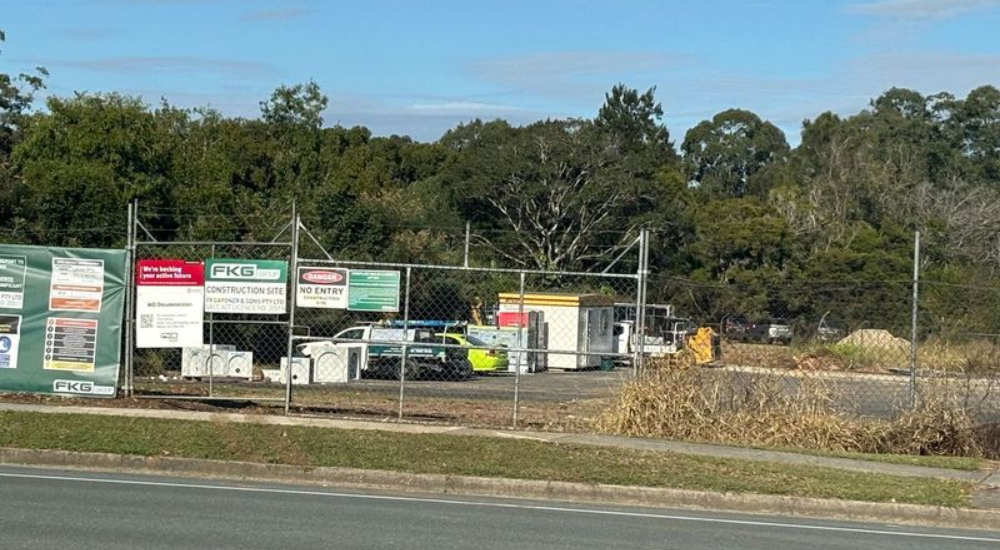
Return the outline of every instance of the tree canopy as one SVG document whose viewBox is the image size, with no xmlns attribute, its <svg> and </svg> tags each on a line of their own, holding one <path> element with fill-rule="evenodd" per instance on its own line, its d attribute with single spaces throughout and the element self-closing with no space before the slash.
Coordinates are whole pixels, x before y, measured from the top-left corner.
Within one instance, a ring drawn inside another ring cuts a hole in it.
<svg viewBox="0 0 1000 550">
<path fill-rule="evenodd" d="M 125 204 L 138 199 L 145 213 L 144 224 L 158 239 L 271 239 L 285 222 L 293 201 L 319 243 L 341 258 L 460 263 L 465 223 L 473 227 L 473 263 L 545 269 L 601 271 L 646 227 L 652 230 L 653 298 L 678 304 L 709 320 L 734 310 L 763 314 L 783 312 L 815 318 L 836 306 L 859 321 L 889 326 L 907 295 L 896 286 L 910 278 L 913 230 L 925 235 L 924 269 L 945 283 L 990 286 L 1000 264 L 1000 90 L 992 86 L 977 87 L 964 98 L 892 88 L 850 117 L 822 112 L 802 124 L 801 143 L 792 148 L 777 125 L 746 109 L 727 109 L 693 126 L 675 149 L 655 87 L 642 91 L 617 83 L 592 118 L 546 120 L 519 126 L 500 120 L 461 123 L 430 144 L 399 136 L 379 137 L 362 127 L 323 126 L 328 101 L 316 82 L 280 86 L 262 103 L 259 119 L 230 118 L 210 109 L 181 109 L 115 93 L 47 97 L 43 109 L 34 109 L 47 74 L 42 70 L 32 75 L 0 74 L 0 240 L 49 245 L 122 246 L 125 234 Z M 933 295 L 940 314 L 983 323 L 997 316 L 983 304 L 958 311 L 943 291 Z M 893 306 L 858 306 L 857 291 L 892 302 Z M 619 265 L 635 270 L 634 259 Z"/>
</svg>

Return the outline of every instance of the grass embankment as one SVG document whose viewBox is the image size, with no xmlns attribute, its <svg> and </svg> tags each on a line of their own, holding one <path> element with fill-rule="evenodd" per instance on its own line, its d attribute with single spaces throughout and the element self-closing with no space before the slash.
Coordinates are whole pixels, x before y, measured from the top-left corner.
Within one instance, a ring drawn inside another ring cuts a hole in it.
<svg viewBox="0 0 1000 550">
<path fill-rule="evenodd" d="M 8 447 L 195 458 L 402 471 L 416 473 L 445 474 L 675 488 L 950 506 L 966 506 L 969 486 L 962 483 L 842 471 L 833 469 L 698 457 L 624 449 L 564 445 L 527 440 L 296 427 L 61 414 L 0 412 L 0 447 Z"/>
</svg>

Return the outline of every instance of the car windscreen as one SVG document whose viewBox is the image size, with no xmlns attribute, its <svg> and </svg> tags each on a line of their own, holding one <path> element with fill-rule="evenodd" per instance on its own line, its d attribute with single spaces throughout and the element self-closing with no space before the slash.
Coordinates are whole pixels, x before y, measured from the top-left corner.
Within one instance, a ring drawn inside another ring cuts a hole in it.
<svg viewBox="0 0 1000 550">
<path fill-rule="evenodd" d="M 474 336 L 466 335 L 464 337 L 467 342 L 471 345 L 477 347 L 489 347 L 492 345 L 485 341 Z"/>
</svg>

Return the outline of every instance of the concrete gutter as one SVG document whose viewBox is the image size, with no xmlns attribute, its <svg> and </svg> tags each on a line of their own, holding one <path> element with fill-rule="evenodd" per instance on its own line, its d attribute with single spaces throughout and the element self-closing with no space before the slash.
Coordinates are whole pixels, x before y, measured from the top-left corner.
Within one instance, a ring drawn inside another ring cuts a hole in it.
<svg viewBox="0 0 1000 550">
<path fill-rule="evenodd" d="M 434 495 L 453 495 L 545 500 L 592 504 L 695 509 L 869 522 L 894 523 L 953 528 L 1000 530 L 1000 512 L 994 511 L 887 503 L 873 503 L 810 498 L 705 492 L 688 490 L 544 481 L 486 478 L 465 476 L 422 474 L 340 468 L 307 468 L 294 466 L 165 457 L 148 457 L 96 453 L 0 448 L 0 464 L 136 474 L 150 474 L 190 478 L 306 484 Z"/>
</svg>

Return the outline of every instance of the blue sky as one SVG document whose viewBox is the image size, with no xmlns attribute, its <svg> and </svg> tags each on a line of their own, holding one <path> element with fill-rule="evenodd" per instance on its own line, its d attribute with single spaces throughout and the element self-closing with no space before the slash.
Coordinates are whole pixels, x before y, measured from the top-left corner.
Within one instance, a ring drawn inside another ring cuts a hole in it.
<svg viewBox="0 0 1000 550">
<path fill-rule="evenodd" d="M 911 87 L 928 94 L 944 90 L 961 95 L 982 84 L 1000 85 L 1000 0 L 704 0 L 698 3 L 661 0 L 353 0 L 0 0 L 0 26 L 8 35 L 0 59 L 0 72 L 19 72 L 40 64 L 51 71 L 48 93 L 63 96 L 79 91 L 127 93 L 157 104 L 161 96 L 179 107 L 210 105 L 231 116 L 258 117 L 260 104 L 277 86 L 315 80 L 330 99 L 325 124 L 366 125 L 377 135 L 403 134 L 432 141 L 460 121 L 501 117 L 520 124 L 548 117 L 594 117 L 609 89 L 618 81 L 639 89 L 656 86 L 673 140 L 680 142 L 686 129 L 728 107 L 746 108 L 779 125 L 796 144 L 802 120 L 828 110 L 851 115 L 890 86 Z"/>
</svg>

